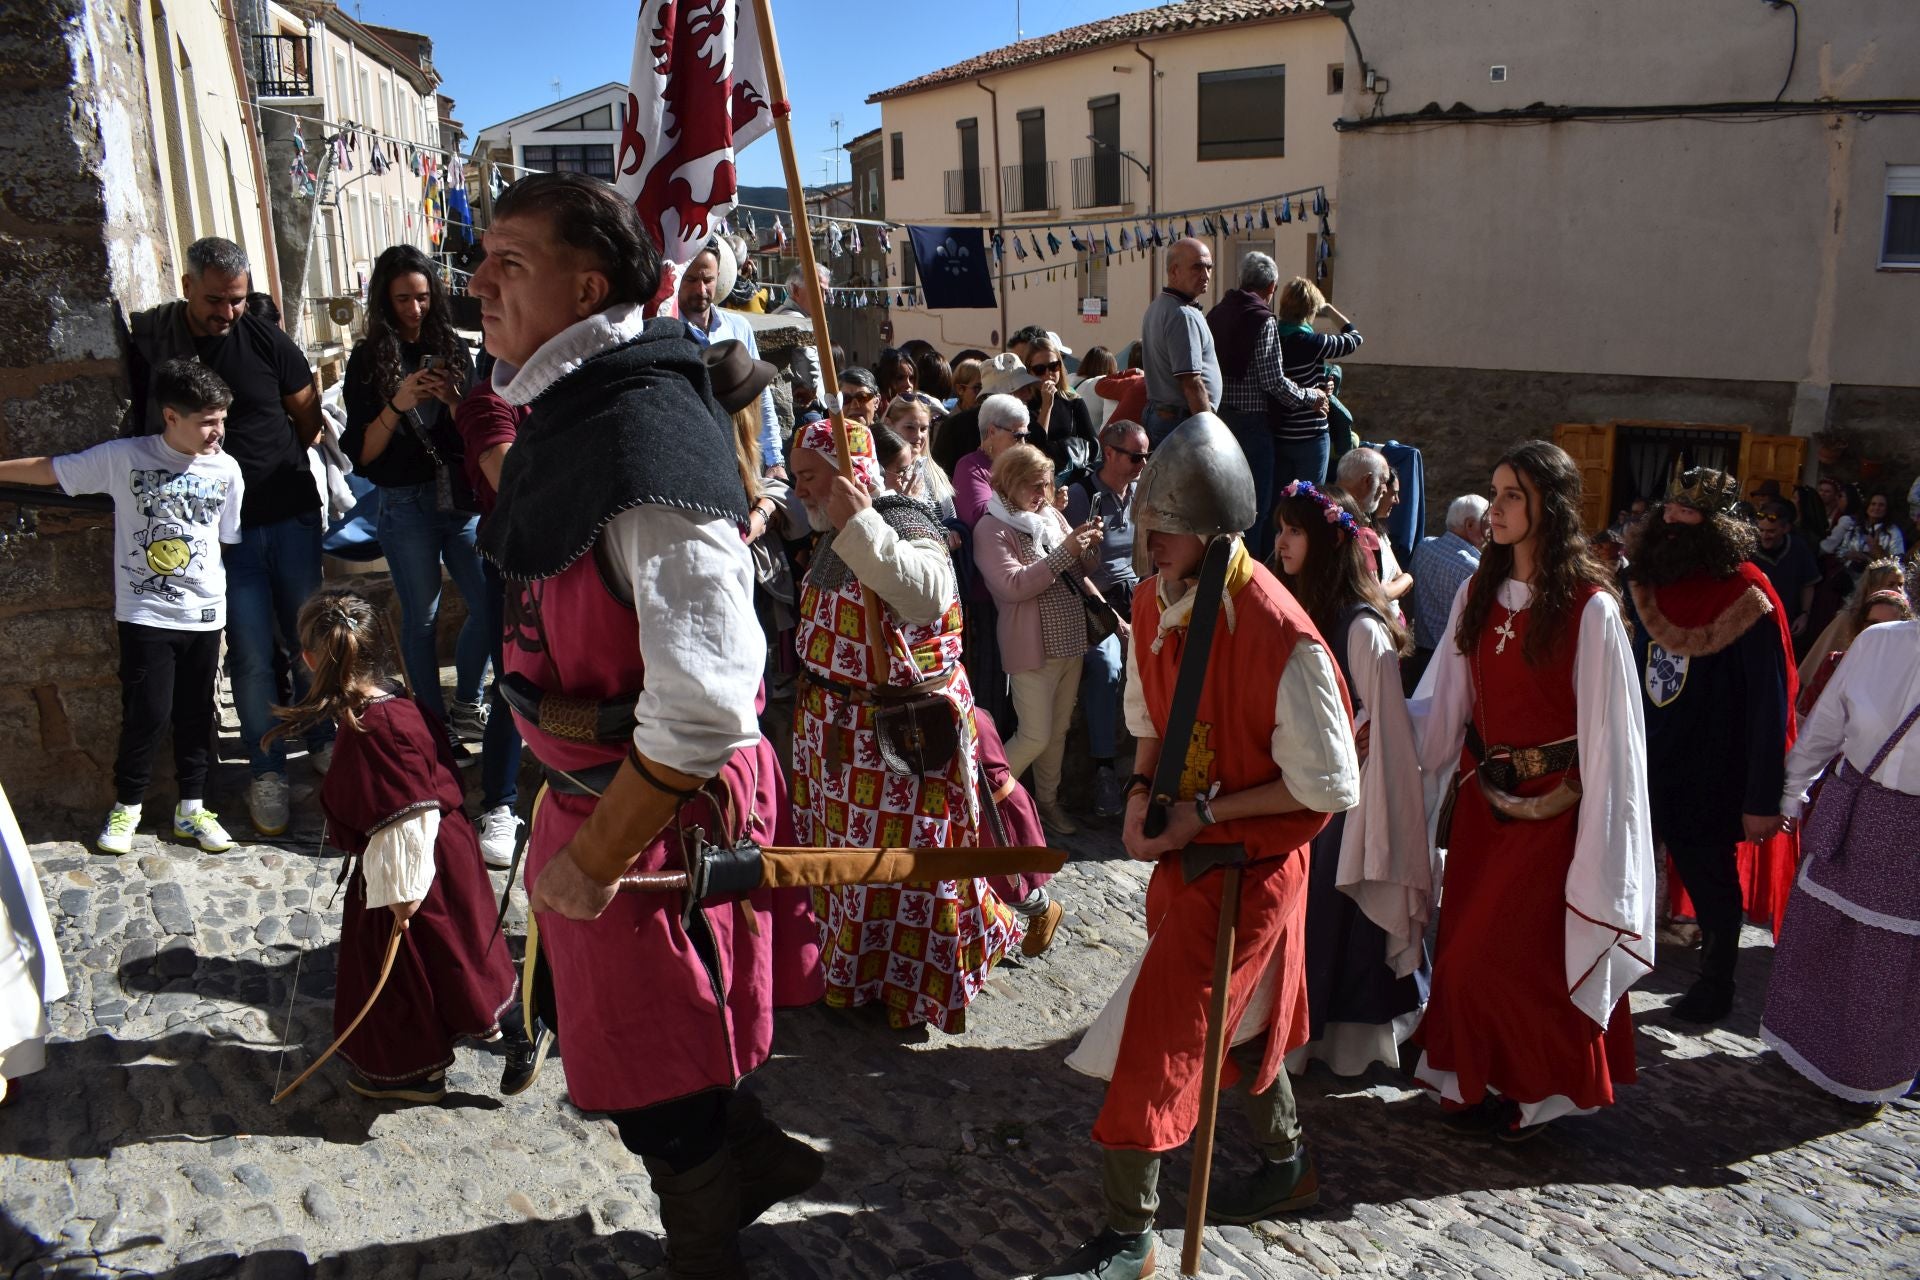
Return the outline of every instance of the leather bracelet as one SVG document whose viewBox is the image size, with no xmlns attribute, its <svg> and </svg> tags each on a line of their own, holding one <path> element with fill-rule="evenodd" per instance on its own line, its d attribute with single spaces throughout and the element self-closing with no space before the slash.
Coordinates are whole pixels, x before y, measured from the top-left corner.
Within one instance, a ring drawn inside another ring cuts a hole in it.
<svg viewBox="0 0 1920 1280">
<path fill-rule="evenodd" d="M 1195 812 L 1203 828 L 1215 825 L 1217 821 L 1208 799 L 1205 795 L 1197 795 L 1194 801 Z"/>
<path fill-rule="evenodd" d="M 655 776 L 638 752 L 636 747 L 629 745 L 627 752 L 627 761 L 651 787 L 660 792 L 675 797 L 684 803 L 702 794 L 704 790 L 704 785 L 689 789 L 676 788 L 665 783 Z"/>
<path fill-rule="evenodd" d="M 1137 790 L 1151 796 L 1153 783 L 1151 779 L 1141 773 L 1134 773 L 1127 778 L 1123 794 L 1129 799 Z"/>
</svg>

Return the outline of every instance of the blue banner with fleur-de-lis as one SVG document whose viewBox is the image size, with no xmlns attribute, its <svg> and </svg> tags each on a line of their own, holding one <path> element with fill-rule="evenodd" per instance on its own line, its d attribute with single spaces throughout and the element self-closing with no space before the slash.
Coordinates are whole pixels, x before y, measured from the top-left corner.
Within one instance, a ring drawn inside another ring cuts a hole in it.
<svg viewBox="0 0 1920 1280">
<path fill-rule="evenodd" d="M 981 227 L 933 227 L 913 226 L 908 229 L 926 307 L 934 309 L 995 307 L 991 259 Z"/>
</svg>

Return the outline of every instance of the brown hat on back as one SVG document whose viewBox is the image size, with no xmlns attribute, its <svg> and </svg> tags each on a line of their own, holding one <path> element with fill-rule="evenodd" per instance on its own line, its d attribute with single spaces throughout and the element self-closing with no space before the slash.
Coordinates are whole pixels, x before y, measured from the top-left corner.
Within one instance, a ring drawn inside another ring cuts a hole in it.
<svg viewBox="0 0 1920 1280">
<path fill-rule="evenodd" d="M 703 353 L 715 398 L 729 414 L 736 413 L 754 402 L 771 383 L 778 373 L 771 363 L 752 358 L 743 342 L 730 339 L 710 344 Z"/>
</svg>

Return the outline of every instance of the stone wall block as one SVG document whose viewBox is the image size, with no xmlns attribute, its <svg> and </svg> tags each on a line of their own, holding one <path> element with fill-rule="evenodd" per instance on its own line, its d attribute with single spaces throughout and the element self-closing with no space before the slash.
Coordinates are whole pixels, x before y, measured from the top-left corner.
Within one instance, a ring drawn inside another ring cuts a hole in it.
<svg viewBox="0 0 1920 1280">
<path fill-rule="evenodd" d="M 44 383 L 30 394 L 0 400 L 0 454 L 7 456 L 55 455 L 78 451 L 117 435 L 127 403 L 118 377 L 94 375 Z"/>
<path fill-rule="evenodd" d="M 103 677 L 112 678 L 117 669 L 117 638 L 111 609 L 69 608 L 18 614 L 0 619 L 0 652 L 27 656 L 30 661 L 8 675 L 37 684 L 83 683 Z"/>
<path fill-rule="evenodd" d="M 86 238 L 0 238 L 0 360 L 11 366 L 30 366 L 57 360 L 114 359 L 121 354 L 115 327 L 115 307 L 106 289 L 107 257 L 104 243 L 95 236 Z"/>
</svg>

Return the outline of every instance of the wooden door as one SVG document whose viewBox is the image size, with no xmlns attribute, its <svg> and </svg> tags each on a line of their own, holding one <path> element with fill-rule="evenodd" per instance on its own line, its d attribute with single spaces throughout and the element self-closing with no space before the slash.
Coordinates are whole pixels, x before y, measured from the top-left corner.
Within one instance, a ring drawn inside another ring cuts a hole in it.
<svg viewBox="0 0 1920 1280">
<path fill-rule="evenodd" d="M 1749 434 L 1744 438 L 1739 469 L 1740 485 L 1743 495 L 1748 494 L 1761 482 L 1771 479 L 1779 484 L 1782 494 L 1791 500 L 1795 486 L 1799 484 L 1805 462 L 1808 442 L 1804 437 Z"/>
<path fill-rule="evenodd" d="M 1613 486 L 1613 470 L 1615 447 L 1615 425 L 1608 424 L 1558 424 L 1554 430 L 1554 442 L 1569 454 L 1580 472 L 1582 483 L 1581 509 L 1583 525 L 1592 534 L 1606 528 L 1609 518 L 1608 505 Z"/>
</svg>

